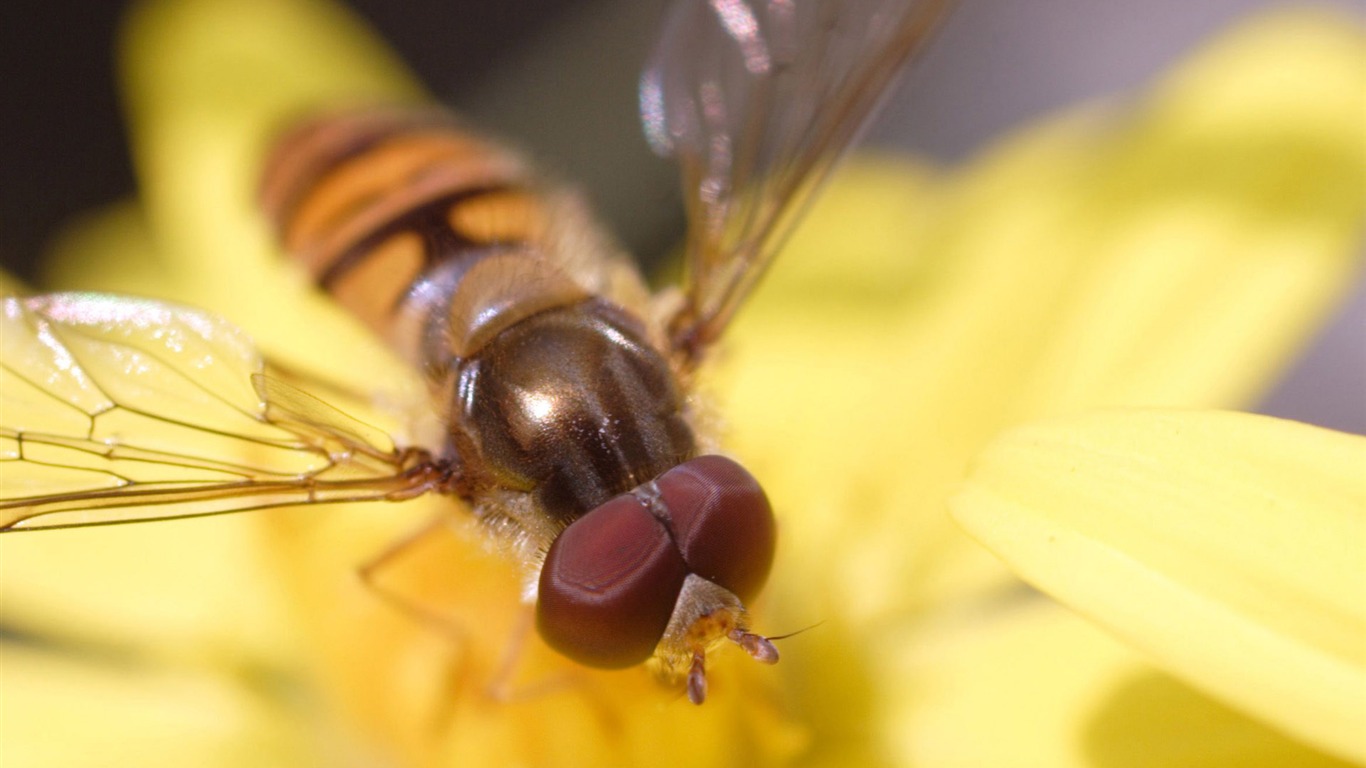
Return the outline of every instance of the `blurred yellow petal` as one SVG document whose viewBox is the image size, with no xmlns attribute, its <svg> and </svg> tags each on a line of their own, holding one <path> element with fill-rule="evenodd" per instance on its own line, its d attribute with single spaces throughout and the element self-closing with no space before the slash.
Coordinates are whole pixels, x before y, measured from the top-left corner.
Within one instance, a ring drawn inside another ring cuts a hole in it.
<svg viewBox="0 0 1366 768">
<path fill-rule="evenodd" d="M 1248 404 L 1284 368 L 1357 278 L 1365 214 L 1361 144 L 1342 140 L 1361 127 L 1355 116 L 1363 45 L 1352 24 L 1312 14 L 1295 20 L 1289 46 L 1264 22 L 1235 32 L 1155 88 L 1148 111 L 1082 110 L 1008 141 L 958 175 L 938 175 L 902 159 L 856 158 L 818 202 L 777 269 L 739 320 L 725 354 L 720 391 L 731 421 L 728 442 L 764 477 L 778 508 L 801 513 L 784 532 L 784 562 L 830 566 L 817 582 L 825 603 L 864 617 L 913 614 L 921 605 L 999 584 L 999 572 L 947 523 L 943 506 L 971 456 L 1001 428 L 1033 418 L 1114 404 L 1236 407 Z M 1258 111 L 1281 111 L 1300 100 L 1298 78 L 1271 79 L 1255 93 L 1242 88 L 1238 71 L 1302 71 L 1328 103 L 1292 136 L 1250 118 Z M 1214 129 L 1201 103 L 1233 100 L 1235 91 L 1246 119 Z M 1277 204 L 1288 188 L 1318 201 L 1311 206 Z M 810 589 L 793 594 L 793 607 L 810 612 Z M 861 553 L 856 557 L 824 557 L 831 550 Z M 1237 168 L 1236 180 L 1217 175 L 1225 168 Z"/>
<path fill-rule="evenodd" d="M 243 766 L 290 768 L 322 764 L 309 758 L 313 745 L 307 732 L 294 728 L 267 705 L 269 686 L 288 684 L 282 680 L 260 679 L 254 696 L 248 686 L 230 685 L 218 670 L 148 665 L 144 660 L 92 655 L 53 654 L 8 641 L 0 646 L 4 688 L 0 700 L 0 763 L 27 768 L 73 768 L 105 766 L 236 768 Z M 333 762 L 334 767 L 360 763 Z"/>
<path fill-rule="evenodd" d="M 260 171 L 269 144 L 292 121 L 313 110 L 355 103 L 414 102 L 423 95 L 402 66 L 365 26 L 339 6 L 317 0 L 241 0 L 150 0 L 141 4 L 125 28 L 122 63 L 135 161 L 147 217 L 162 264 L 178 281 L 175 299 L 223 313 L 252 334 L 268 354 L 366 391 L 410 388 L 405 369 L 369 331 L 329 301 L 283 259 L 255 200 Z"/>
<path fill-rule="evenodd" d="M 892 699 L 888 728 L 900 764 L 929 768 L 968 768 L 1027 764 L 1063 768 L 1138 768 L 1149 765 L 1170 768 L 1281 768 L 1343 765 L 1222 706 L 1147 666 L 1135 653 L 1074 614 L 1036 595 L 1007 611 L 958 617 L 957 622 L 921 633 L 888 672 L 906 683 L 900 695 Z"/>
<path fill-rule="evenodd" d="M 1172 73 L 1159 93 L 1152 122 L 1176 121 L 1185 125 L 1185 139 L 1216 144 L 1242 137 L 1250 143 L 1273 138 L 1299 150 L 1282 159 L 1287 166 L 1304 162 L 1317 153 L 1317 162 L 1326 162 L 1336 154 L 1359 165 L 1366 161 L 1366 144 L 1361 143 L 1361 67 L 1366 28 L 1361 17 L 1327 7 L 1278 9 L 1248 18 L 1219 44 L 1195 53 L 1188 67 Z M 1335 189 L 1325 198 L 1302 196 L 1318 190 L 1286 186 L 1269 191 L 1268 204 L 1297 205 L 1304 211 L 1325 203 L 1361 203 L 1362 189 L 1343 199 Z"/>
<path fill-rule="evenodd" d="M 1263 24 L 1234 34 L 1191 65 L 1205 85 L 1173 97 L 1162 84 L 1150 99 L 1157 113 L 1083 110 L 1017 137 L 954 177 L 893 158 L 855 158 L 820 199 L 754 302 L 743 311 L 722 359 L 727 441 L 764 479 L 785 526 L 767 611 L 782 628 L 841 616 L 812 632 L 828 653 L 789 654 L 784 662 L 815 706 L 851 688 L 878 699 L 908 682 L 879 672 L 894 648 L 878 639 L 968 597 L 992 603 L 1010 583 L 998 564 L 948 524 L 942 510 L 971 456 L 1000 429 L 1021 420 L 1109 403 L 1246 404 L 1282 369 L 1355 279 L 1363 217 L 1360 150 L 1340 137 L 1360 127 L 1351 110 L 1361 48 L 1347 24 L 1315 18 L 1296 26 L 1298 40 L 1338 55 L 1315 54 L 1331 107 L 1288 145 L 1250 119 L 1210 135 L 1203 115 L 1169 106 L 1223 98 L 1252 58 L 1259 70 L 1293 66 L 1305 51 L 1280 45 Z M 1300 97 L 1292 80 L 1256 93 L 1260 110 L 1276 110 Z M 1287 185 L 1324 199 L 1321 205 L 1282 210 L 1266 202 Z M 1330 162 L 1304 162 L 1287 151 L 1320 137 Z M 1205 187 L 1204 169 L 1239 166 L 1239 183 Z M 816 744 L 838 739 L 852 730 L 838 717 L 817 726 Z M 863 710 L 847 701 L 835 710 L 857 720 Z M 1140 188 L 1134 174 L 1152 166 Z"/>
<path fill-rule="evenodd" d="M 1366 142 L 1362 142 L 1362 61 L 1366 54 L 1366 31 L 1359 20 L 1326 10 L 1271 13 L 1251 20 L 1193 57 L 1151 92 L 1142 114 L 1104 150 L 1107 169 L 1078 198 L 1080 246 L 1108 254 L 1091 274 L 1079 274 L 1079 290 L 1059 314 L 1059 334 L 1031 387 L 1031 415 L 1095 405 L 1169 405 L 1223 407 L 1248 403 L 1260 395 L 1356 280 L 1366 216 Z"/>
<path fill-rule="evenodd" d="M 955 518 L 1024 577 L 1153 656 L 1165 669 L 1240 709 L 1335 754 L 1366 762 L 1366 439 L 1253 414 L 1139 411 L 1097 414 L 1018 428 L 993 443 L 977 462 L 965 490 L 953 502 Z"/>
<path fill-rule="evenodd" d="M 56 237 L 43 263 L 41 283 L 46 290 L 85 290 L 141 296 L 183 297 L 189 288 L 159 260 L 156 242 L 143 209 L 138 202 L 130 200 L 113 204 L 85 214 L 68 224 Z"/>
<path fill-rule="evenodd" d="M 24 535 L 7 535 L 0 542 L 0 620 L 20 630 L 73 643 L 91 642 L 141 647 L 142 652 L 181 655 L 190 653 L 236 665 L 265 657 L 277 663 L 293 654 L 279 591 L 270 577 L 259 533 L 247 517 L 139 526 L 62 530 Z"/>
</svg>

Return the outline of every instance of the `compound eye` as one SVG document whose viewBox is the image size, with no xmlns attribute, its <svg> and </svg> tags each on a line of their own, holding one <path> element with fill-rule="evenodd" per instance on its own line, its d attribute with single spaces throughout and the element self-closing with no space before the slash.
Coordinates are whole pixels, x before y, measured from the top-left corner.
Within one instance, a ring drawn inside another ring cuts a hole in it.
<svg viewBox="0 0 1366 768">
<path fill-rule="evenodd" d="M 694 458 L 664 473 L 656 482 L 663 505 L 668 510 L 677 543 L 690 571 L 729 590 L 746 603 L 753 600 L 766 580 L 773 561 L 776 537 L 775 523 L 769 502 L 755 479 L 740 465 L 726 457 L 712 455 Z"/>
<path fill-rule="evenodd" d="M 667 626 L 688 570 L 665 527 L 634 497 L 624 494 L 604 503 L 568 526 L 552 544 L 540 574 L 537 613 L 538 630 L 547 643 L 560 653 L 585 665 L 602 668 L 624 668 L 643 662 L 652 655 Z"/>
</svg>

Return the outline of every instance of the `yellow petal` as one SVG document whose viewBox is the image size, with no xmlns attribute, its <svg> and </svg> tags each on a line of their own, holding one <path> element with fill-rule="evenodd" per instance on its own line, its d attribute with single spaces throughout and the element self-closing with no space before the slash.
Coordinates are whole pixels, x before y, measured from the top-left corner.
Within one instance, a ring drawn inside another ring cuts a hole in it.
<svg viewBox="0 0 1366 768">
<path fill-rule="evenodd" d="M 190 667 L 148 665 L 145 660 L 41 651 L 13 642 L 0 643 L 0 750 L 5 764 L 30 768 L 68 768 L 72 766 L 118 766 L 234 768 L 244 765 L 286 768 L 310 765 L 306 732 L 285 713 L 267 706 L 265 695 L 271 685 L 287 685 L 285 680 L 259 680 L 256 691 L 245 680 Z"/>
<path fill-rule="evenodd" d="M 50 531 L 39 534 L 12 534 L 0 537 L 0 615 L 7 624 L 26 632 L 71 643 L 134 647 L 151 654 L 195 655 L 232 664 L 260 663 L 263 658 L 279 664 L 294 653 L 277 588 L 268 576 L 257 531 L 248 516 L 191 522 Z"/>
<path fill-rule="evenodd" d="M 1358 761 L 1366 760 L 1366 439 L 1266 417 L 1232 413 L 1139 411 L 1098 414 L 1019 428 L 993 443 L 978 461 L 964 491 L 953 501 L 955 519 L 1031 582 L 1104 625 L 1192 685 L 1325 750 Z"/>
<path fill-rule="evenodd" d="M 1092 178 L 1077 201 L 1079 246 L 1104 253 L 1091 273 L 1077 274 L 1078 290 L 1059 311 L 1059 335 L 1051 342 L 1050 359 L 1029 384 L 1035 412 L 1115 404 L 1226 407 L 1248 404 L 1258 397 L 1356 281 L 1366 217 L 1366 143 L 1361 140 L 1361 63 L 1366 55 L 1366 32 L 1359 19 L 1326 10 L 1277 11 L 1249 20 L 1204 49 L 1153 89 L 1140 113 L 1101 150 L 1106 172 Z"/>
<path fill-rule="evenodd" d="M 790 511 L 782 557 L 801 573 L 827 564 L 815 590 L 865 617 L 886 616 L 999 583 L 947 522 L 943 506 L 971 456 L 999 430 L 1021 421 L 1103 405 L 1241 406 L 1258 396 L 1290 362 L 1354 280 L 1360 266 L 1359 236 L 1366 219 L 1361 142 L 1359 112 L 1361 42 L 1352 22 L 1311 13 L 1259 22 L 1232 34 L 1155 88 L 1146 108 L 1077 111 L 1012 138 L 959 172 L 938 175 L 904 160 L 856 158 L 819 201 L 766 284 L 741 314 L 722 361 L 728 443 L 764 478 L 779 509 Z M 1295 130 L 1266 125 L 1257 116 L 1271 112 L 1295 119 Z M 1217 122 L 1203 104 L 1228 104 L 1228 118 Z M 1323 105 L 1296 112 L 1307 87 Z M 798 609 L 812 601 L 805 587 L 792 596 Z M 1265 87 L 1243 88 L 1244 68 Z M 832 548 L 859 556 L 827 557 Z"/>
<path fill-rule="evenodd" d="M 125 30 L 122 59 L 135 161 L 148 222 L 161 264 L 175 277 L 176 300 L 221 312 L 254 336 L 269 355 L 366 391 L 407 388 L 402 368 L 369 331 L 324 298 L 283 259 L 255 200 L 265 153 L 279 132 L 308 111 L 355 102 L 412 102 L 422 97 L 408 73 L 360 22 L 339 6 L 316 0 L 220 2 L 216 0 L 150 0 L 139 7 Z"/>
<path fill-rule="evenodd" d="M 1169 768 L 1271 768 L 1343 765 L 1209 699 L 1143 663 L 1136 654 L 1079 617 L 1036 595 L 1015 603 L 1013 609 L 985 615 L 971 614 L 954 624 L 923 631 L 890 659 L 888 672 L 905 684 L 890 697 L 887 726 L 898 764 L 926 768 L 968 768 L 1027 764 L 1063 768 L 1165 766 Z"/>
<path fill-rule="evenodd" d="M 1360 163 L 1366 161 L 1366 145 L 1361 143 L 1360 67 L 1366 29 L 1360 16 L 1325 7 L 1276 9 L 1248 18 L 1220 43 L 1197 53 L 1186 67 L 1174 73 L 1155 96 L 1153 123 L 1176 122 L 1184 125 L 1183 135 L 1187 140 L 1216 143 L 1238 138 L 1260 140 L 1272 137 L 1295 143 L 1301 153 L 1322 152 L 1317 162 L 1325 162 L 1337 154 Z M 1270 192 L 1272 201 L 1309 209 L 1333 199 L 1351 204 L 1354 198 L 1296 199 L 1303 190 L 1288 186 Z M 1288 163 L 1305 162 L 1304 154 L 1286 159 Z"/>
<path fill-rule="evenodd" d="M 189 289 L 158 259 L 156 241 L 150 229 L 145 212 L 136 201 L 128 200 L 84 214 L 68 224 L 58 235 L 45 257 L 40 282 L 44 289 L 55 291 L 83 290 L 144 296 L 184 297 Z"/>
</svg>

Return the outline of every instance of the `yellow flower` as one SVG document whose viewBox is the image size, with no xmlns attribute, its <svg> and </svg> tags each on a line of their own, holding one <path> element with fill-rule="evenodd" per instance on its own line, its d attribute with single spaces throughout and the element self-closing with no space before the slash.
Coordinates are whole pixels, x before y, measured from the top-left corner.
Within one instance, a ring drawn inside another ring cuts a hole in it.
<svg viewBox="0 0 1366 768">
<path fill-rule="evenodd" d="M 953 502 L 959 519 L 1025 577 L 1148 653 L 1179 678 L 1307 742 L 1360 762 L 1366 755 L 1366 528 L 1366 438 L 1255 415 L 1213 411 L 1106 412 L 1019 429 L 996 441 L 978 461 L 968 488 Z"/>
<path fill-rule="evenodd" d="M 1253 402 L 1351 283 L 1365 214 L 1360 89 L 1361 31 L 1338 17 L 1298 14 L 1266 17 L 1213 46 L 1152 90 L 1139 111 L 1093 108 L 1029 130 L 952 176 L 892 157 L 854 162 L 824 197 L 730 337 L 711 385 L 725 415 L 726 444 L 763 478 L 782 520 L 779 562 L 756 614 L 766 632 L 818 626 L 784 642 L 781 664 L 761 668 L 732 653 L 719 657 L 709 703 L 696 709 L 654 685 L 645 672 L 579 670 L 522 632 L 515 573 L 470 535 L 435 540 L 397 566 L 392 582 L 447 612 L 466 629 L 453 638 L 411 621 L 358 585 L 351 570 L 446 502 L 279 511 L 219 519 L 11 536 L 1 539 L 0 756 L 21 765 L 775 765 L 1327 765 L 1366 758 L 1350 707 L 1362 703 L 1363 559 L 1362 440 L 1249 416 L 1163 410 L 1084 413 L 1096 407 L 1229 408 Z M 405 372 L 356 323 L 283 271 L 251 199 L 264 142 L 278 122 L 311 106 L 349 100 L 422 98 L 398 65 L 342 12 L 314 0 L 190 0 L 145 4 L 129 26 L 128 99 L 144 197 L 72 230 L 56 256 L 55 284 L 169 296 L 221 312 L 250 331 L 269 354 L 347 382 L 404 387 Z M 1135 646 L 1142 656 L 1030 590 L 950 521 L 947 503 L 980 453 L 954 514 L 1024 576 Z M 509 699 L 492 699 L 485 689 L 520 638 Z"/>
</svg>

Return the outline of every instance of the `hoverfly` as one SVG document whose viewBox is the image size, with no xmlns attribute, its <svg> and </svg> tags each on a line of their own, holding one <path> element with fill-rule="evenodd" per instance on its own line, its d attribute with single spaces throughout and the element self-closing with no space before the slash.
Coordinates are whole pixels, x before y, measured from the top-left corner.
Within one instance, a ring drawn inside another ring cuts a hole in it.
<svg viewBox="0 0 1366 768">
<path fill-rule="evenodd" d="M 0 343 L 0 530 L 12 531 L 170 519 L 293 505 L 403 499 L 431 493 L 455 498 L 524 564 L 539 633 L 558 653 L 589 666 L 619 669 L 652 660 L 698 704 L 706 697 L 706 655 L 728 640 L 762 663 L 778 660 L 771 640 L 751 630 L 745 607 L 766 581 L 776 545 L 775 517 L 758 482 L 732 459 L 707 453 L 687 393 L 704 358 L 767 268 L 811 196 L 878 107 L 896 76 L 942 16 L 946 2 L 927 0 L 683 0 L 672 11 L 640 83 L 641 113 L 649 142 L 681 168 L 688 220 L 683 284 L 650 297 L 634 267 L 604 243 L 574 195 L 544 186 L 519 157 L 469 132 L 442 111 L 378 106 L 310 117 L 284 131 L 261 174 L 260 199 L 285 251 L 324 291 L 390 343 L 422 375 L 444 430 L 431 444 L 405 446 L 327 403 L 327 394 L 266 361 L 245 334 L 215 314 L 165 303 L 109 295 L 55 294 L 5 299 Z"/>
</svg>

